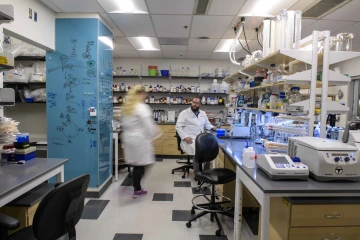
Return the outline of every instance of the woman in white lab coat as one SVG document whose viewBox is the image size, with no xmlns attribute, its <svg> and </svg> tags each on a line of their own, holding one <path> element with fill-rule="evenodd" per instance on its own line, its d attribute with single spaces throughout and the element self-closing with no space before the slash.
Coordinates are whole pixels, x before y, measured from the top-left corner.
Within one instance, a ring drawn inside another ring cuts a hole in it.
<svg viewBox="0 0 360 240">
<path fill-rule="evenodd" d="M 146 96 L 145 88 L 141 86 L 136 86 L 128 92 L 126 99 L 127 100 L 121 112 L 122 118 L 122 126 L 123 130 L 122 139 L 122 143 L 124 144 L 125 160 L 129 165 L 133 166 L 133 182 L 134 190 L 133 197 L 136 198 L 147 193 L 147 191 L 143 190 L 140 183 L 145 170 L 144 166 L 148 165 L 155 162 L 154 150 L 152 143 L 153 140 L 161 136 L 162 133 L 159 127 L 153 122 L 153 115 L 149 106 L 144 103 Z"/>
</svg>

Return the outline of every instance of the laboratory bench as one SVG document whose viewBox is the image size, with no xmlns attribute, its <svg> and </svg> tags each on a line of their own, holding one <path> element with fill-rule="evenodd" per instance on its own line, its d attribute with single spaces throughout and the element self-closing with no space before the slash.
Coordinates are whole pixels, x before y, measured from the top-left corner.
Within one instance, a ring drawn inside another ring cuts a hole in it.
<svg viewBox="0 0 360 240">
<path fill-rule="evenodd" d="M 234 239 L 239 240 L 242 222 L 242 208 L 248 205 L 256 205 L 260 206 L 259 230 L 259 239 L 264 240 L 304 240 L 327 239 L 356 240 L 360 240 L 360 215 L 356 213 L 360 210 L 360 182 L 318 182 L 310 178 L 306 181 L 273 181 L 263 172 L 255 167 L 252 169 L 246 168 L 242 163 L 242 153 L 243 149 L 246 145 L 246 140 L 230 139 L 218 139 L 219 146 L 221 150 L 215 164 L 221 167 L 222 165 L 221 159 L 224 159 L 223 163 L 225 167 L 229 166 L 236 171 L 236 182 L 231 185 L 226 190 L 226 185 L 223 186 L 223 192 L 225 196 L 229 196 L 235 201 Z M 256 145 L 250 140 L 249 145 L 253 146 L 256 153 L 259 154 L 265 153 L 265 149 L 260 145 Z"/>
</svg>

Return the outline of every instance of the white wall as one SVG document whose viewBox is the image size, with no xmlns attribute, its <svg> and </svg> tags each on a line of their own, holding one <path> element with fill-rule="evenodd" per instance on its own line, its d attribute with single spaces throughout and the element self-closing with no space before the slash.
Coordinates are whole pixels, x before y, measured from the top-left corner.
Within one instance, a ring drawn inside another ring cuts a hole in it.
<svg viewBox="0 0 360 240">
<path fill-rule="evenodd" d="M 360 76 L 360 57 L 356 57 L 358 58 L 351 59 L 337 64 L 330 65 L 330 69 L 336 68 L 334 67 L 339 67 L 341 71 L 341 73 L 345 74 L 349 74 L 350 77 Z"/>
<path fill-rule="evenodd" d="M 53 51 L 55 48 L 55 12 L 39 1 L 37 0 L 1 0 L 0 4 L 10 4 L 14 6 L 14 21 L 10 23 L 2 25 L 4 29 L 4 33 L 8 34 L 12 36 L 48 51 Z M 37 22 L 29 18 L 29 8 L 31 8 L 33 12 L 37 12 L 38 18 Z"/>
</svg>

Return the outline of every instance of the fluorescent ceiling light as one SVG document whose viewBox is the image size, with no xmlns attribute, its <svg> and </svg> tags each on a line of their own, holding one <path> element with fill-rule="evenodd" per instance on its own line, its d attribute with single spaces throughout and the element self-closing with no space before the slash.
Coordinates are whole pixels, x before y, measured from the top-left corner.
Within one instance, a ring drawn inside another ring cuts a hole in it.
<svg viewBox="0 0 360 240">
<path fill-rule="evenodd" d="M 114 48 L 113 39 L 111 37 L 103 36 L 99 36 L 98 39 L 105 44 L 111 48 L 112 51 Z"/>
<path fill-rule="evenodd" d="M 131 14 L 129 13 L 136 14 L 147 14 L 148 12 L 147 7 L 144 0 L 97 0 L 100 5 L 104 8 L 107 13 L 126 13 Z"/>
<path fill-rule="evenodd" d="M 129 37 L 128 39 L 132 45 L 133 45 L 136 50 L 145 51 L 160 51 L 160 46 L 156 37 Z"/>
<path fill-rule="evenodd" d="M 215 49 L 214 52 L 229 52 L 230 47 L 232 44 L 234 40 L 235 39 L 222 39 L 218 44 Z M 235 47 L 236 52 L 237 52 L 243 49 L 242 48 L 237 40 Z M 244 47 L 245 47 L 246 44 L 244 40 L 240 40 Z"/>
<path fill-rule="evenodd" d="M 269 17 L 273 17 L 279 14 L 281 9 L 287 9 L 289 8 L 299 0 L 250 0 L 252 1 L 247 1 L 240 11 L 238 15 L 241 16 L 254 16 Z"/>
</svg>

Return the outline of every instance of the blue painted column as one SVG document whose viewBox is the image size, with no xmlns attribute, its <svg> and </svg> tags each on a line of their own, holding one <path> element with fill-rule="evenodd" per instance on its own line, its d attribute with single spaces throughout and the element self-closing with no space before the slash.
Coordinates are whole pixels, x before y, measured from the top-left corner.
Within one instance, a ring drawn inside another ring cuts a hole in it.
<svg viewBox="0 0 360 240">
<path fill-rule="evenodd" d="M 96 188 L 102 185 L 112 174 L 112 130 L 111 121 L 113 117 L 112 104 L 112 49 L 105 43 L 112 42 L 112 34 L 106 26 L 97 18 L 85 18 L 73 19 L 56 19 L 56 51 L 48 53 L 46 62 L 47 74 L 47 130 L 48 158 L 68 158 L 69 162 L 65 166 L 65 180 L 83 174 L 90 174 L 90 187 Z M 91 116 L 89 109 L 96 111 L 96 116 Z"/>
</svg>

